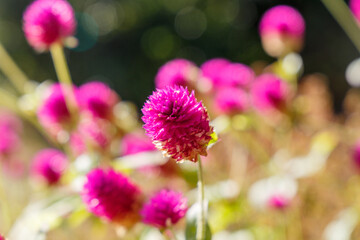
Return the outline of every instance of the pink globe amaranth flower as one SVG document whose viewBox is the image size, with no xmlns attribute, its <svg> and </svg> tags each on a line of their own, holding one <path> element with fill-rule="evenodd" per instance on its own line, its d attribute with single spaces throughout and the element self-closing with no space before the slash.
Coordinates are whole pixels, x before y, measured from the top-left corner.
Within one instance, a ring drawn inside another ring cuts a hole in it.
<svg viewBox="0 0 360 240">
<path fill-rule="evenodd" d="M 209 60 L 202 64 L 202 66 L 200 67 L 202 79 L 204 81 L 208 81 L 212 88 L 218 85 L 221 81 L 222 73 L 224 68 L 231 64 L 228 60 L 221 58 L 215 58 Z"/>
<path fill-rule="evenodd" d="M 276 109 L 280 109 L 284 107 L 289 94 L 289 87 L 285 81 L 273 74 L 267 73 L 268 74 L 263 74 L 258 77 L 253 84 L 251 88 L 251 94 L 253 103 L 255 107 L 260 111 L 267 111 Z"/>
<path fill-rule="evenodd" d="M 152 140 L 158 149 L 162 151 L 166 156 L 170 156 L 177 161 L 188 160 L 196 162 L 198 155 L 207 156 L 207 146 L 212 137 L 213 129 L 209 124 L 209 118 L 206 110 L 201 101 L 199 103 L 196 99 L 193 90 L 190 95 L 187 89 L 181 86 L 175 86 L 163 89 L 159 89 L 150 96 L 142 109 L 144 125 L 147 134 Z"/>
<path fill-rule="evenodd" d="M 37 115 L 40 123 L 46 128 L 52 129 L 54 125 L 62 126 L 71 124 L 72 120 L 71 118 L 70 111 L 68 110 L 62 88 L 60 84 L 53 84 L 46 92 L 42 103 L 37 111 Z M 78 91 L 74 88 L 75 93 Z"/>
<path fill-rule="evenodd" d="M 188 209 L 187 204 L 187 200 L 180 192 L 176 192 L 171 190 L 162 190 L 151 198 L 148 203 L 144 205 L 141 211 L 142 218 L 144 223 L 148 224 L 161 229 L 165 228 L 169 226 L 169 224 L 173 225 L 177 223 L 180 219 L 184 217 Z"/>
<path fill-rule="evenodd" d="M 3 127 L 11 129 L 16 132 L 18 133 L 22 131 L 22 123 L 19 117 L 16 116 L 16 115 L 9 111 L 1 109 L 0 112 L 0 127 Z"/>
<path fill-rule="evenodd" d="M 81 110 L 89 112 L 94 117 L 110 119 L 112 115 L 113 108 L 119 100 L 118 95 L 108 86 L 105 83 L 96 81 L 86 83 L 79 87 L 77 96 L 80 107 Z"/>
<path fill-rule="evenodd" d="M 281 195 L 275 195 L 271 197 L 268 202 L 269 207 L 276 209 L 280 209 L 280 210 L 285 208 L 289 205 L 290 201 L 285 197 Z"/>
<path fill-rule="evenodd" d="M 352 148 L 352 158 L 355 165 L 359 170 L 360 168 L 360 140 L 358 140 L 354 146 Z"/>
<path fill-rule="evenodd" d="M 138 211 L 140 209 L 141 201 L 141 190 L 135 185 L 125 176 L 111 169 L 105 170 L 98 168 L 91 171 L 87 174 L 87 180 L 83 187 L 82 198 L 88 210 L 97 216 L 113 222 L 117 222 L 126 226 L 130 226 L 136 222 L 139 218 Z"/>
<path fill-rule="evenodd" d="M 155 78 L 155 84 L 156 88 L 164 88 L 168 86 L 180 85 L 183 86 L 189 86 L 194 77 L 193 75 L 195 70 L 196 69 L 197 69 L 196 65 L 190 61 L 183 59 L 175 59 L 168 62 L 160 68 Z"/>
<path fill-rule="evenodd" d="M 73 36 L 76 28 L 76 21 L 73 9 L 67 1 L 63 0 L 36 0 L 30 5 L 29 5 L 24 14 L 23 19 L 23 28 L 26 37 L 30 45 L 37 50 L 41 51 L 46 50 L 53 44 L 58 42 L 62 43 L 66 37 Z"/>
<path fill-rule="evenodd" d="M 291 51 L 298 51 L 301 49 L 305 31 L 305 22 L 303 18 L 299 12 L 295 9 L 289 6 L 284 5 L 280 5 L 272 8 L 267 11 L 263 16 L 260 22 L 259 30 L 264 48 L 270 56 L 278 56 L 283 55 Z"/>
<path fill-rule="evenodd" d="M 152 151 L 156 150 L 156 149 L 150 138 L 144 134 L 145 135 L 133 133 L 129 133 L 124 136 L 121 143 L 122 155 L 129 155 L 143 152 Z"/>
<path fill-rule="evenodd" d="M 76 156 L 80 156 L 81 154 L 85 153 L 87 149 L 86 144 L 83 139 L 82 135 L 77 131 L 73 131 L 75 132 L 72 132 L 70 137 L 69 144 L 73 154 Z"/>
<path fill-rule="evenodd" d="M 230 87 L 229 88 L 225 88 L 219 89 L 216 93 L 214 100 L 215 110 L 216 111 L 221 114 L 230 114 L 241 113 L 247 110 L 249 106 L 249 99 L 247 93 L 243 90 L 238 88 Z"/>
<path fill-rule="evenodd" d="M 255 78 L 255 74 L 253 70 L 249 67 L 243 64 L 237 63 L 231 63 L 224 67 L 221 72 L 218 82 L 218 86 L 223 87 L 245 87 L 249 85 Z"/>
<path fill-rule="evenodd" d="M 20 143 L 20 140 L 17 132 L 11 128 L 5 125 L 1 125 L 3 126 L 0 126 L 0 155 L 7 155 L 12 153 L 16 150 Z"/>
<path fill-rule="evenodd" d="M 358 23 L 360 23 L 360 1 L 358 0 L 350 0 L 349 4 L 350 8 L 350 9 Z"/>
<path fill-rule="evenodd" d="M 110 144 L 115 134 L 116 130 L 114 126 L 108 121 L 103 119 L 99 119 L 87 118 L 81 121 L 78 125 L 78 131 L 80 134 L 82 139 L 85 143 L 89 144 L 93 147 L 101 149 L 106 149 Z"/>
<path fill-rule="evenodd" d="M 37 177 L 41 178 L 46 181 L 50 185 L 58 183 L 63 173 L 67 167 L 68 163 L 67 158 L 64 153 L 56 149 L 44 149 L 37 153 L 33 159 L 32 164 L 32 174 Z"/>
</svg>

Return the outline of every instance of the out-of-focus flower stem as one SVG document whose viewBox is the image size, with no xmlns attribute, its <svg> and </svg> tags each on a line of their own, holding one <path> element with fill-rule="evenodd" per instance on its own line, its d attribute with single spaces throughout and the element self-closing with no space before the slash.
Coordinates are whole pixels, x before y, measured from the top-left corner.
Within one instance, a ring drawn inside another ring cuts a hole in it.
<svg viewBox="0 0 360 240">
<path fill-rule="evenodd" d="M 50 50 L 54 65 L 59 82 L 60 82 L 65 95 L 66 104 L 72 116 L 74 116 L 74 112 L 76 111 L 75 99 L 72 82 L 68 66 L 66 60 L 63 47 L 60 43 L 55 43 L 51 45 Z"/>
<path fill-rule="evenodd" d="M 351 40 L 359 52 L 360 52 L 360 32 L 359 27 L 356 22 L 345 1 L 341 0 L 322 0 L 323 3 L 343 29 Z"/>
<path fill-rule="evenodd" d="M 16 64 L 7 52 L 1 43 L 0 44 L 0 68 L 1 70 L 12 83 L 13 85 L 20 94 L 24 94 L 25 92 L 25 87 L 29 81 L 27 77 L 23 72 Z"/>
<path fill-rule="evenodd" d="M 200 206 L 199 216 L 197 218 L 197 223 L 196 240 L 204 240 L 205 238 L 205 232 L 206 228 L 205 222 L 204 203 L 204 190 L 203 175 L 202 164 L 200 155 L 198 155 L 198 170 L 197 168 L 198 176 L 198 181 L 197 185 L 198 191 L 198 199 Z"/>
<path fill-rule="evenodd" d="M 177 240 L 177 238 L 174 230 L 172 225 L 171 223 L 168 227 L 168 229 L 170 232 L 172 236 L 172 238 L 173 240 Z"/>
</svg>

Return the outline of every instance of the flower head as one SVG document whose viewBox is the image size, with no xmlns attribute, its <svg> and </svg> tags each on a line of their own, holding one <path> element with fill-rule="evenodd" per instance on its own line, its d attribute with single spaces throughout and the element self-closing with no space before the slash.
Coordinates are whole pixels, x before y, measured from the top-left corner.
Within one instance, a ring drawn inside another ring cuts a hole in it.
<svg viewBox="0 0 360 240">
<path fill-rule="evenodd" d="M 11 128 L 8 127 L 3 125 L 4 126 L 0 126 L 0 155 L 6 155 L 12 153 L 16 150 L 20 143 L 20 140 L 17 132 Z"/>
<path fill-rule="evenodd" d="M 360 23 L 360 1 L 358 0 L 350 0 L 349 5 L 351 11 L 358 22 Z"/>
<path fill-rule="evenodd" d="M 63 0 L 35 0 L 26 10 L 23 17 L 23 28 L 28 41 L 31 46 L 38 50 L 46 50 L 53 44 L 58 42 L 62 43 L 64 39 L 74 34 L 76 27 L 76 21 L 73 9 L 67 1 Z"/>
<path fill-rule="evenodd" d="M 272 56 L 279 56 L 289 52 L 290 51 L 297 51 L 301 49 L 302 45 L 303 38 L 305 30 L 305 22 L 303 18 L 299 12 L 295 9 L 289 6 L 284 5 L 280 5 L 272 8 L 267 11 L 263 16 L 260 22 L 259 29 L 263 45 L 266 51 Z"/>
<path fill-rule="evenodd" d="M 39 177 L 46 181 L 49 185 L 55 184 L 59 181 L 61 177 L 67 166 L 68 162 L 67 158 L 64 153 L 56 149 L 44 149 L 37 153 L 32 162 L 32 174 L 37 177 Z"/>
<path fill-rule="evenodd" d="M 173 60 L 168 62 L 160 68 L 155 78 L 155 84 L 156 88 L 164 88 L 168 86 L 180 85 L 183 86 L 189 86 L 190 81 L 192 81 L 192 72 L 196 68 L 195 64 L 187 60 L 183 59 L 175 59 Z"/>
<path fill-rule="evenodd" d="M 257 78 L 252 86 L 251 91 L 252 98 L 254 106 L 260 111 L 266 111 L 282 107 L 285 103 L 289 93 L 289 88 L 286 82 L 281 79 L 273 74 L 262 74 Z"/>
<path fill-rule="evenodd" d="M 78 125 L 78 132 L 82 138 L 82 139 L 85 143 L 89 144 L 93 147 L 100 149 L 106 149 L 110 144 L 115 132 L 114 126 L 108 121 L 103 119 L 98 119 L 84 118 Z"/>
<path fill-rule="evenodd" d="M 187 209 L 187 199 L 179 192 L 168 190 L 162 190 L 151 198 L 148 203 L 144 205 L 141 211 L 142 218 L 144 223 L 154 226 L 158 228 L 166 228 L 170 224 L 176 224 L 179 220 L 185 216 Z"/>
<path fill-rule="evenodd" d="M 38 117 L 41 124 L 45 127 L 50 128 L 55 125 L 65 125 L 71 122 L 71 117 L 69 109 L 67 107 L 65 99 L 62 88 L 60 84 L 54 84 L 49 88 L 44 97 L 42 104 L 39 108 L 37 112 Z"/>
<path fill-rule="evenodd" d="M 189 160 L 196 162 L 198 155 L 207 156 L 207 146 L 212 137 L 213 129 L 209 124 L 209 118 L 206 109 L 201 102 L 197 101 L 193 91 L 190 95 L 186 87 L 174 86 L 163 89 L 159 89 L 150 96 L 142 109 L 144 125 L 147 134 L 155 144 L 159 150 L 163 151 L 165 155 L 169 156 L 178 161 Z"/>
<path fill-rule="evenodd" d="M 231 87 L 244 87 L 249 85 L 255 78 L 255 74 L 253 70 L 249 67 L 243 64 L 237 63 L 231 63 L 224 67 L 221 72 L 219 79 L 218 85 L 220 86 Z"/>
<path fill-rule="evenodd" d="M 246 111 L 249 106 L 249 100 L 246 92 L 238 88 L 228 87 L 229 88 L 224 88 L 220 89 L 216 92 L 215 99 L 215 110 L 220 113 L 229 114 L 242 112 Z"/>
<path fill-rule="evenodd" d="M 140 204 L 139 200 L 141 195 L 140 189 L 135 185 L 125 176 L 111 169 L 105 170 L 98 168 L 91 171 L 87 174 L 87 180 L 83 188 L 82 197 L 83 201 L 86 205 L 88 210 L 97 216 L 107 220 L 123 224 L 127 226 L 133 224 L 138 218 L 138 209 Z"/>
<path fill-rule="evenodd" d="M 120 98 L 118 96 L 110 87 L 103 83 L 98 81 L 92 81 L 94 82 L 89 82 L 82 85 L 79 89 L 77 95 L 79 104 L 81 110 L 89 112 L 92 116 L 101 118 L 105 118 L 109 119 L 111 117 L 113 108 Z"/>
<path fill-rule="evenodd" d="M 154 145 L 149 138 L 144 134 L 140 134 L 130 133 L 125 135 L 122 139 L 122 155 L 129 155 L 143 152 L 156 150 L 156 149 Z"/>
<path fill-rule="evenodd" d="M 202 64 L 200 68 L 201 72 L 202 78 L 207 80 L 210 84 L 212 88 L 216 86 L 221 82 L 222 70 L 231 63 L 227 60 L 222 58 L 216 58 L 209 60 Z"/>
</svg>

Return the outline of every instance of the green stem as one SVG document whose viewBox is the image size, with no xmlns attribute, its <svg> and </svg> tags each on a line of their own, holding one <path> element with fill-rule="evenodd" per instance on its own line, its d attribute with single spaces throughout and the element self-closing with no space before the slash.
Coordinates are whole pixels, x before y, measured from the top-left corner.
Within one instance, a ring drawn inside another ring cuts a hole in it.
<svg viewBox="0 0 360 240">
<path fill-rule="evenodd" d="M 204 202 L 204 192 L 203 175 L 201 159 L 200 155 L 198 155 L 198 184 L 197 189 L 198 187 L 198 199 L 200 206 L 200 208 L 199 215 L 197 219 L 197 225 L 196 240 L 204 240 L 205 238 L 205 226 L 206 228 L 205 221 Z"/>
<path fill-rule="evenodd" d="M 353 16 L 345 2 L 346 1 L 340 0 L 322 0 L 323 3 L 336 20 L 346 33 L 357 49 L 360 53 L 360 34 L 359 27 L 356 22 L 356 21 Z"/>
<path fill-rule="evenodd" d="M 22 94 L 25 93 L 25 89 L 24 89 L 29 80 L 27 77 L 12 59 L 5 49 L 1 43 L 0 44 L 0 68 L 1 70 L 12 83 L 18 92 Z"/>
<path fill-rule="evenodd" d="M 74 116 L 73 114 L 76 110 L 74 93 L 72 87 L 73 86 L 70 74 L 64 53 L 64 50 L 62 45 L 58 43 L 54 43 L 56 44 L 51 45 L 50 50 L 53 61 L 58 79 L 61 84 L 62 87 L 65 94 L 65 98 L 66 104 L 72 116 Z"/>
</svg>

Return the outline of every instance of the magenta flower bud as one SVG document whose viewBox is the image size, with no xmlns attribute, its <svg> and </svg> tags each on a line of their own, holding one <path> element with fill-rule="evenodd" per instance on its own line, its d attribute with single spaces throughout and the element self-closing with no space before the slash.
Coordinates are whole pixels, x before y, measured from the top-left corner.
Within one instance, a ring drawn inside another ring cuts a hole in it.
<svg viewBox="0 0 360 240">
<path fill-rule="evenodd" d="M 224 68 L 231 64 L 228 60 L 220 58 L 217 58 L 206 61 L 200 68 L 203 80 L 205 79 L 210 84 L 212 88 L 216 86 L 221 82 L 222 74 Z"/>
<path fill-rule="evenodd" d="M 183 59 L 175 59 L 168 62 L 160 68 L 155 78 L 155 84 L 156 88 L 164 88 L 168 86 L 180 85 L 181 86 L 189 86 L 191 81 L 193 80 L 193 74 L 195 69 L 197 68 L 195 64 L 190 61 Z"/>
<path fill-rule="evenodd" d="M 23 29 L 28 42 L 34 48 L 39 51 L 47 50 L 53 43 L 63 43 L 67 37 L 74 35 L 76 27 L 76 21 L 73 9 L 67 1 L 63 0 L 35 0 L 26 10 L 23 17 Z"/>
<path fill-rule="evenodd" d="M 198 155 L 206 156 L 208 144 L 212 137 L 213 129 L 209 124 L 209 118 L 206 110 L 201 101 L 199 103 L 196 99 L 193 90 L 190 95 L 186 87 L 174 86 L 163 89 L 159 89 L 150 96 L 142 109 L 144 125 L 147 134 L 152 140 L 158 149 L 162 151 L 166 156 L 170 156 L 177 161 L 188 160 L 196 162 Z"/>
<path fill-rule="evenodd" d="M 253 70 L 249 67 L 243 64 L 237 63 L 231 63 L 224 67 L 221 72 L 219 79 L 218 86 L 225 87 L 245 87 L 249 85 L 255 78 L 255 74 Z"/>
<path fill-rule="evenodd" d="M 284 5 L 280 5 L 272 8 L 267 11 L 263 16 L 260 22 L 259 29 L 263 45 L 265 50 L 269 55 L 278 57 L 287 53 L 291 51 L 297 51 L 301 50 L 302 46 L 305 29 L 305 22 L 303 18 L 299 12 L 295 9 L 289 6 Z"/>
<path fill-rule="evenodd" d="M 360 23 L 360 1 L 358 0 L 350 0 L 349 3 L 349 5 L 350 9 L 358 23 Z"/>
<path fill-rule="evenodd" d="M 38 177 L 42 179 L 50 185 L 53 185 L 59 182 L 60 179 L 68 164 L 68 160 L 64 153 L 56 149 L 44 149 L 37 153 L 33 159 L 32 164 L 32 174 L 36 177 Z"/>
<path fill-rule="evenodd" d="M 267 73 L 269 74 L 263 74 L 258 77 L 253 84 L 251 89 L 251 93 L 254 106 L 261 112 L 267 111 L 275 109 L 281 109 L 285 104 L 289 94 L 289 87 L 286 82 L 281 79 L 275 75 Z"/>
<path fill-rule="evenodd" d="M 353 147 L 352 151 L 352 155 L 353 161 L 356 167 L 360 169 L 360 141 L 359 139 Z"/>
<path fill-rule="evenodd" d="M 214 99 L 215 111 L 216 111 L 221 114 L 230 114 L 241 113 L 247 110 L 249 106 L 249 99 L 246 92 L 238 88 L 229 87 L 227 88 L 222 88 L 217 91 Z"/>
<path fill-rule="evenodd" d="M 269 207 L 280 210 L 285 208 L 290 204 L 290 200 L 285 197 L 286 196 L 278 195 L 274 195 L 273 197 L 272 195 L 268 201 L 268 203 Z"/>
<path fill-rule="evenodd" d="M 0 155 L 7 155 L 12 153 L 16 150 L 20 143 L 20 140 L 18 134 L 12 129 L 6 126 L 1 126 L 0 124 Z"/>
<path fill-rule="evenodd" d="M 168 227 L 169 225 L 173 225 L 177 223 L 180 219 L 184 217 L 188 209 L 187 204 L 187 200 L 180 192 L 176 192 L 171 190 L 162 190 L 151 198 L 148 203 L 144 205 L 141 211 L 142 218 L 144 223 L 148 224 L 161 229 Z"/>
<path fill-rule="evenodd" d="M 99 169 L 94 169 L 87 174 L 87 180 L 83 188 L 82 198 L 88 210 L 97 216 L 107 220 L 127 225 L 129 225 L 138 219 L 138 213 L 141 197 L 141 190 L 135 185 L 125 176 L 111 169 L 105 170 L 98 168 Z"/>
<path fill-rule="evenodd" d="M 81 110 L 88 112 L 93 116 L 96 117 L 110 119 L 112 115 L 113 108 L 119 100 L 118 95 L 108 86 L 104 83 L 98 81 L 89 82 L 84 84 L 79 88 L 77 96 L 78 96 L 78 100 Z"/>
<path fill-rule="evenodd" d="M 109 121 L 101 119 L 82 119 L 84 120 L 80 122 L 78 126 L 78 131 L 80 134 L 84 142 L 91 145 L 91 146 L 102 150 L 107 148 L 110 144 L 113 137 L 115 133 L 115 131 L 114 127 Z"/>
<path fill-rule="evenodd" d="M 156 149 L 154 145 L 149 137 L 145 135 L 132 133 L 130 133 L 125 135 L 122 139 L 121 145 L 122 153 L 123 156 L 144 152 L 157 150 Z"/>
<path fill-rule="evenodd" d="M 39 108 L 37 112 L 38 118 L 41 124 L 46 128 L 51 128 L 55 125 L 64 125 L 71 124 L 71 116 L 66 104 L 66 103 L 62 88 L 60 84 L 53 84 L 48 90 L 45 94 L 42 104 Z"/>
</svg>

